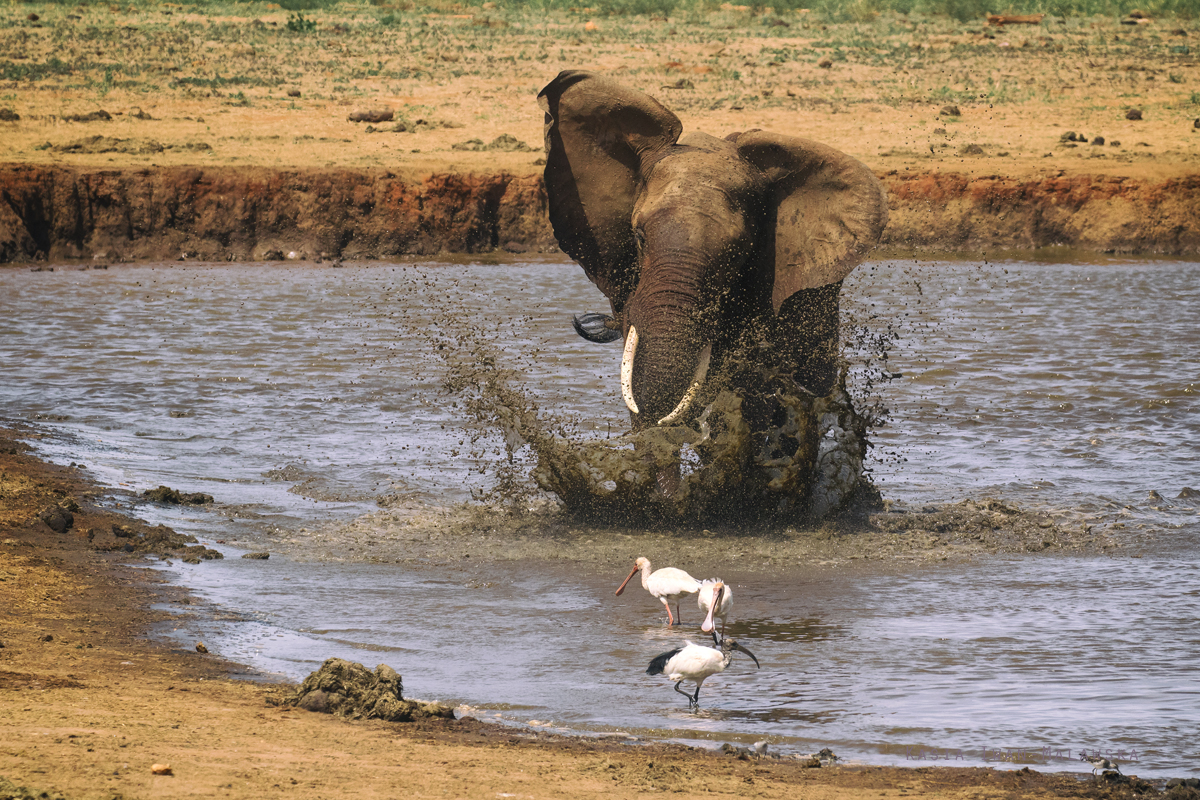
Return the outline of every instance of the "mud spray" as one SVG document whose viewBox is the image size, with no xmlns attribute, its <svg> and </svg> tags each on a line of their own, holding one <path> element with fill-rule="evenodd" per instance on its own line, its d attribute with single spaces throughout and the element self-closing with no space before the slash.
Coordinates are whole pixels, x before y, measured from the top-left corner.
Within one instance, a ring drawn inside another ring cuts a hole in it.
<svg viewBox="0 0 1200 800">
<path fill-rule="evenodd" d="M 467 451 L 479 458 L 489 438 L 499 434 L 504 444 L 491 466 L 495 486 L 479 499 L 518 508 L 538 489 L 556 496 L 566 512 L 582 522 L 602 524 L 662 523 L 692 525 L 801 524 L 824 520 L 859 505 L 873 505 L 878 496 L 864 471 L 871 428 L 884 422 L 887 413 L 880 403 L 855 402 L 846 386 L 850 367 L 844 364 L 836 387 L 827 397 L 813 397 L 778 370 L 755 366 L 762 391 L 753 394 L 733 389 L 727 373 L 714 375 L 699 405 L 703 409 L 691 423 L 656 427 L 603 439 L 584 439 L 572 421 L 540 408 L 531 393 L 519 385 L 520 370 L 505 364 L 506 355 L 491 343 L 503 339 L 499 331 L 488 333 L 447 316 L 432 330 L 406 332 L 421 340 L 446 363 L 442 389 L 473 423 Z M 853 328 L 843 334 L 857 355 L 856 384 L 869 390 L 886 374 L 886 351 L 894 336 Z M 772 426 L 753 429 L 747 405 L 766 402 L 774 410 Z M 680 472 L 679 489 L 668 497 L 657 489 L 656 476 L 663 470 Z M 744 374 L 753 359 L 732 358 Z"/>
</svg>

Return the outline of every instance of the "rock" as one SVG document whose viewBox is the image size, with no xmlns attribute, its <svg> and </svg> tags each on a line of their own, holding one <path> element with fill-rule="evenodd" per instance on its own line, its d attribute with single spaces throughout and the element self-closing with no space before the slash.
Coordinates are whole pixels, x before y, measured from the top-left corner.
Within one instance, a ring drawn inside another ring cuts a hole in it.
<svg viewBox="0 0 1200 800">
<path fill-rule="evenodd" d="M 183 493 L 169 487 L 161 485 L 155 489 L 143 491 L 142 496 L 153 501 L 167 504 L 192 505 L 212 504 L 215 499 L 210 495 L 203 493 Z"/>
<path fill-rule="evenodd" d="M 939 111 L 939 115 L 954 116 L 956 117 L 961 116 L 960 108 L 956 105 L 946 105 Z"/>
<path fill-rule="evenodd" d="M 173 772 L 171 766 L 167 764 L 155 763 L 150 768 L 152 774 L 157 775 L 172 776 Z"/>
<path fill-rule="evenodd" d="M 484 149 L 491 151 L 516 152 L 534 152 L 538 150 L 517 139 L 518 138 L 506 133 L 500 135 L 485 147 Z"/>
<path fill-rule="evenodd" d="M 1148 499 L 1153 500 L 1159 500 L 1163 499 L 1162 495 L 1155 490 L 1150 490 L 1148 494 Z"/>
<path fill-rule="evenodd" d="M 360 109 L 351 112 L 348 116 L 348 120 L 352 122 L 363 122 L 376 123 L 390 121 L 394 120 L 394 112 L 390 109 Z"/>
<path fill-rule="evenodd" d="M 1132 108 L 1127 111 L 1125 116 L 1127 120 L 1142 120 L 1143 118 L 1141 110 L 1136 108 Z"/>
<path fill-rule="evenodd" d="M 32 12 L 27 15 L 26 19 L 29 21 L 37 22 L 40 18 L 38 14 Z"/>
<path fill-rule="evenodd" d="M 1190 487 L 1183 487 L 1177 496 L 1177 499 L 1185 499 L 1189 498 L 1200 497 L 1200 491 Z"/>
<path fill-rule="evenodd" d="M 16 112 L 9 108 L 5 107 L 6 108 L 0 108 L 0 121 L 16 122 L 20 120 L 20 116 Z"/>
<path fill-rule="evenodd" d="M 817 64 L 819 68 L 826 69 L 831 69 L 833 62 L 828 58 L 823 58 Z"/>
<path fill-rule="evenodd" d="M 1106 143 L 1104 137 L 1100 136 L 1097 136 L 1092 139 L 1091 145 L 1096 146 L 1102 146 Z"/>
<path fill-rule="evenodd" d="M 329 696 L 325 691 L 318 689 L 314 689 L 307 693 L 294 704 L 298 707 L 310 711 L 318 713 L 331 713 L 331 709 L 329 700 Z"/>
<path fill-rule="evenodd" d="M 287 91 L 287 96 L 295 98 L 297 97 L 301 97 L 301 91 L 298 89 L 291 89 Z"/>
<path fill-rule="evenodd" d="M 39 640 L 43 642 L 52 642 L 54 638 L 52 634 L 44 634 Z"/>
<path fill-rule="evenodd" d="M 403 699 L 402 677 L 386 664 L 379 664 L 373 673 L 360 664 L 333 657 L 324 662 L 319 670 L 309 675 L 293 695 L 283 702 L 308 710 L 334 714 L 352 719 L 378 719 L 401 722 L 424 718 L 454 719 L 453 709 L 440 703 L 429 703 Z"/>
<path fill-rule="evenodd" d="M 84 114 L 78 114 L 66 115 L 62 118 L 66 121 L 83 122 L 106 121 L 111 121 L 112 115 L 108 112 L 102 109 Z"/>
<path fill-rule="evenodd" d="M 197 642 L 195 648 L 196 652 L 203 654 L 207 654 L 209 652 L 207 648 L 203 642 Z"/>
<path fill-rule="evenodd" d="M 265 261 L 280 261 L 284 260 L 284 255 L 282 251 L 278 249 L 272 249 L 274 250 L 269 250 L 264 253 L 261 258 Z"/>
<path fill-rule="evenodd" d="M 112 527 L 112 531 L 113 535 L 119 538 L 131 538 L 136 535 L 135 531 L 125 525 L 115 524 Z"/>
<path fill-rule="evenodd" d="M 1072 142 L 1076 141 L 1077 136 L 1074 131 L 1068 131 L 1063 133 L 1060 137 L 1060 141 L 1068 142 L 1066 141 Z"/>
<path fill-rule="evenodd" d="M 57 504 L 55 504 L 42 511 L 38 516 L 44 522 L 56 533 L 64 533 L 74 525 L 74 517 L 68 510 Z"/>
<path fill-rule="evenodd" d="M 166 149 L 159 143 L 153 140 L 124 139 L 95 135 L 64 144 L 54 145 L 50 148 L 55 152 L 97 154 L 115 152 L 133 154 L 144 154 L 161 153 Z"/>
<path fill-rule="evenodd" d="M 262 551 L 264 552 L 257 552 L 245 553 L 240 557 L 244 559 L 255 560 L 265 560 L 269 559 L 269 552 Z"/>
</svg>

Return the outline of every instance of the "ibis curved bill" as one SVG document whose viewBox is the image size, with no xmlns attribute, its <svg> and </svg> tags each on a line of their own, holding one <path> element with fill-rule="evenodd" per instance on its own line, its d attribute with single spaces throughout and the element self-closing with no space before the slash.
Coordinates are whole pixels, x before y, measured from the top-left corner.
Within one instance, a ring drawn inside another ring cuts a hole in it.
<svg viewBox="0 0 1200 800">
<path fill-rule="evenodd" d="M 650 594 L 661 601 L 666 609 L 668 617 L 668 626 L 679 624 L 679 601 L 684 595 L 693 594 L 700 590 L 701 583 L 684 571 L 679 569 L 668 567 L 651 572 L 651 565 L 649 560 L 643 557 L 638 557 L 634 567 L 615 593 L 618 596 L 622 594 L 626 586 L 636 574 L 641 573 L 641 584 Z M 672 615 L 669 601 L 676 602 L 676 614 Z"/>
</svg>

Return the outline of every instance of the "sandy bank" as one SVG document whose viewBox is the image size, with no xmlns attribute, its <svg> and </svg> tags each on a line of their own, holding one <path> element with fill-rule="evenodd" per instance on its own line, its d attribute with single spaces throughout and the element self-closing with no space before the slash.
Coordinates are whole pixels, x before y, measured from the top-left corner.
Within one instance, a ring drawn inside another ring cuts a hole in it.
<svg viewBox="0 0 1200 800">
<path fill-rule="evenodd" d="M 31 457 L 12 431 L 0 430 L 0 797 L 64 796 L 68 798 L 200 797 L 257 798 L 279 794 L 297 798 L 426 796 L 645 797 L 667 791 L 734 797 L 874 798 L 914 794 L 941 799 L 989 797 L 1122 797 L 1159 792 L 1150 783 L 1102 783 L 1087 775 L 1045 774 L 1029 768 L 1002 770 L 926 766 L 914 769 L 851 766 L 808 768 L 799 760 L 741 758 L 675 745 L 641 745 L 529 733 L 468 720 L 401 723 L 353 722 L 267 703 L 280 687 L 230 679 L 237 667 L 211 655 L 172 648 L 146 638 L 147 631 L 170 618 L 152 605 L 164 599 L 186 600 L 180 590 L 158 583 L 153 575 L 92 547 L 86 533 L 117 524 L 136 526 L 140 523 L 94 504 L 101 490 L 76 469 L 57 467 Z M 71 527 L 59 534 L 38 516 L 43 509 L 69 500 L 76 506 Z M 153 774 L 154 764 L 170 765 L 172 774 Z M 15 793 L 6 781 L 31 788 L 30 794 Z"/>
</svg>

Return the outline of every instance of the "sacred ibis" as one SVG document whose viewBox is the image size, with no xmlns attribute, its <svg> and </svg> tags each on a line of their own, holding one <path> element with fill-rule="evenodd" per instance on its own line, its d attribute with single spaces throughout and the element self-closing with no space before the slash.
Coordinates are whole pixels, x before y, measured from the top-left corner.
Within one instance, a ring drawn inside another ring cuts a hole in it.
<svg viewBox="0 0 1200 800">
<path fill-rule="evenodd" d="M 684 647 L 660 654 L 652 660 L 646 672 L 651 675 L 665 674 L 674 684 L 674 690 L 689 698 L 689 707 L 698 707 L 698 698 L 702 684 L 710 676 L 721 672 L 730 664 L 734 650 L 745 653 L 759 666 L 757 659 L 751 652 L 732 639 L 725 638 L 720 641 L 720 650 L 686 641 Z M 695 682 L 696 688 L 694 696 L 680 689 L 680 681 Z"/>
</svg>

